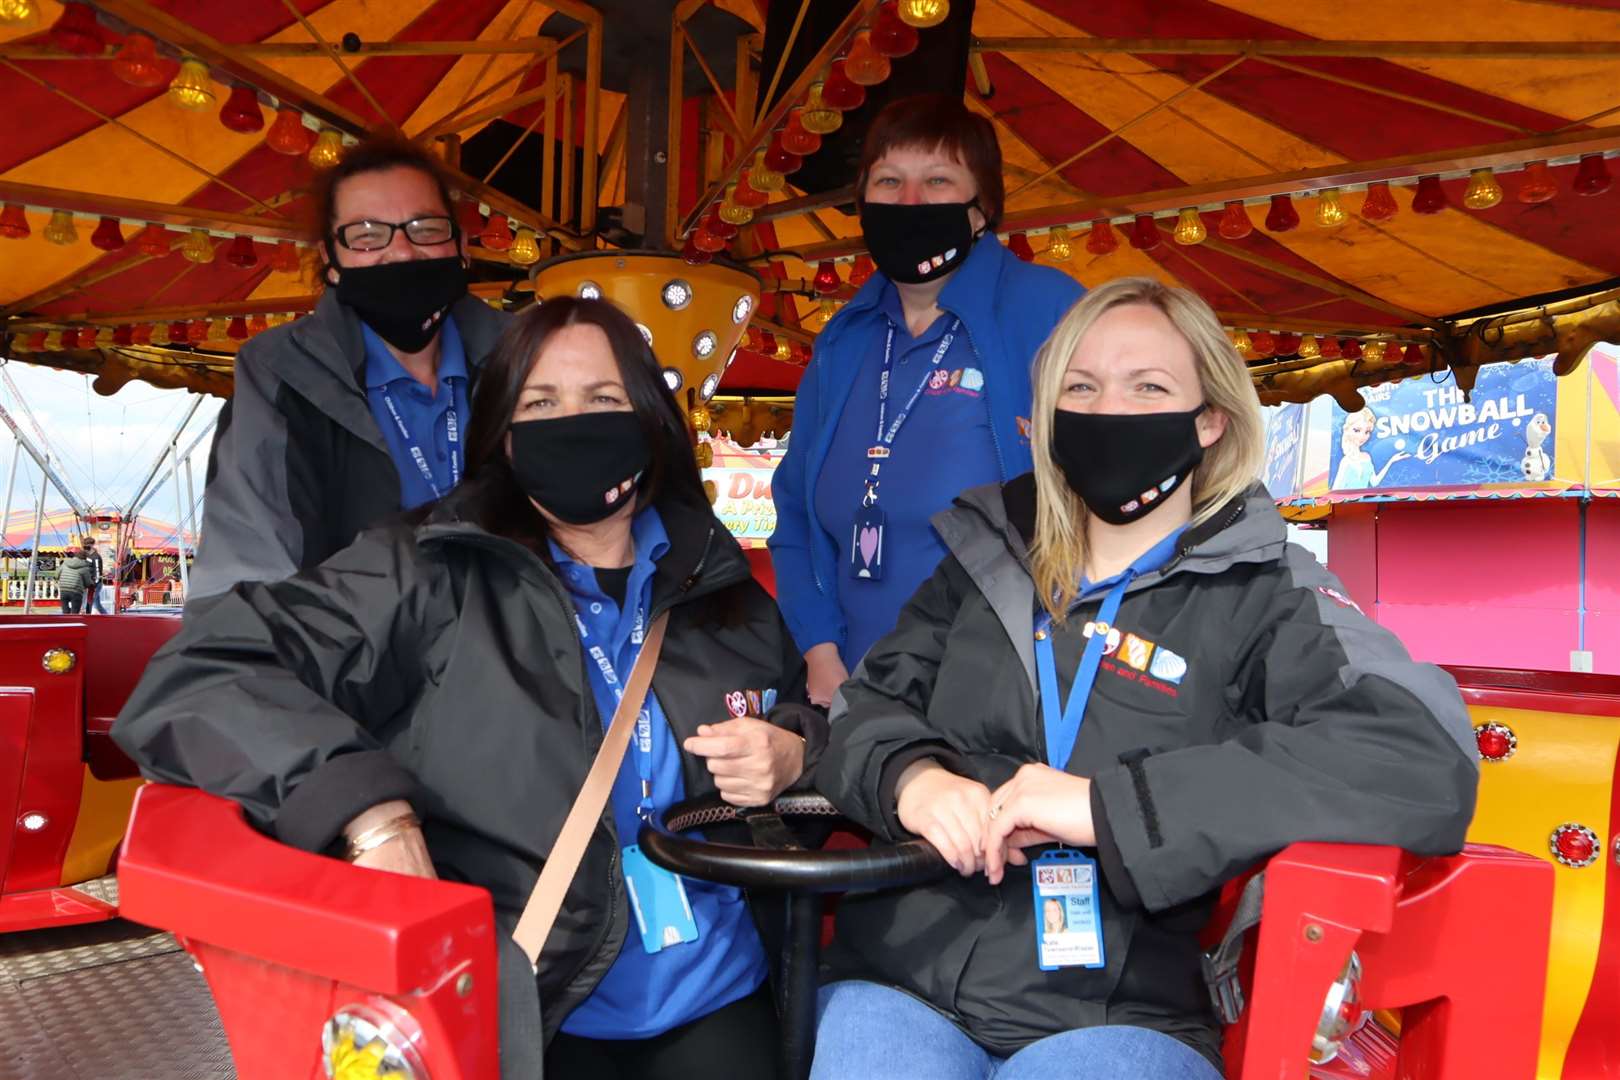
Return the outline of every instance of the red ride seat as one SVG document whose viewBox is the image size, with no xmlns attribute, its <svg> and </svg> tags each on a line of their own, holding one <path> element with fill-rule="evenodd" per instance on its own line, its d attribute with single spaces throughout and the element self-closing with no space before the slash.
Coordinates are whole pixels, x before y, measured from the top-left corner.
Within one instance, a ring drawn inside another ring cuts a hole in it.
<svg viewBox="0 0 1620 1080">
<path fill-rule="evenodd" d="M 199 965 L 210 985 L 240 1080 L 326 1080 L 321 1036 L 332 1016 L 345 1009 L 390 1021 L 414 1044 L 419 1076 L 442 1080 L 494 1080 L 499 1077 L 493 908 L 487 891 L 472 886 L 369 871 L 287 847 L 250 828 L 235 803 L 192 789 L 152 783 L 138 794 L 119 865 L 121 912 L 126 918 L 175 933 Z"/>
<path fill-rule="evenodd" d="M 496 1080 L 498 1075 L 494 930 L 490 900 L 483 890 L 460 884 L 384 875 L 285 847 L 249 828 L 235 804 L 198 791 L 154 784 L 141 790 L 119 864 L 123 914 L 136 921 L 176 933 L 201 966 L 213 992 L 241 1080 L 324 1077 L 320 1036 L 333 1015 L 346 1009 L 391 1019 L 411 1039 L 422 1068 L 436 1080 Z M 1456 857 L 1421 859 L 1388 847 L 1296 843 L 1268 863 L 1263 911 L 1243 1019 L 1228 1032 L 1228 1072 L 1232 1080 L 1304 1080 L 1307 1053 L 1329 990 L 1353 948 L 1364 966 L 1359 998 L 1367 1009 L 1404 1008 L 1397 1075 L 1432 1080 L 1530 1080 L 1534 1078 L 1552 908 L 1553 868 L 1546 862 L 1502 849 L 1472 846 Z"/>
</svg>

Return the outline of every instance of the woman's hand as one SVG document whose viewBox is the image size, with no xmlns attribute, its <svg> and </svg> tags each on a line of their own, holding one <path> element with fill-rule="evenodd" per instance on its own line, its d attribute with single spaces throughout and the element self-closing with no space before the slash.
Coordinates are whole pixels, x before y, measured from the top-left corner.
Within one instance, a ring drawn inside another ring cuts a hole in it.
<svg viewBox="0 0 1620 1080">
<path fill-rule="evenodd" d="M 989 817 L 984 842 L 986 880 L 993 885 L 1001 882 L 1006 864 L 1025 865 L 1022 847 L 1057 842 L 1079 847 L 1095 846 L 1096 840 L 1090 800 L 1091 780 L 1061 772 L 1046 765 L 1033 763 L 1022 765 L 1012 779 L 997 789 L 990 797 Z"/>
<path fill-rule="evenodd" d="M 416 824 L 401 828 L 393 837 L 361 854 L 353 860 L 352 865 L 430 879 L 437 878 L 421 829 Z M 402 800 L 393 800 L 372 807 L 352 820 L 343 830 L 345 837 L 351 841 L 392 820 L 412 812 L 409 803 Z"/>
<path fill-rule="evenodd" d="M 807 692 L 811 704 L 825 708 L 830 706 L 833 697 L 844 682 L 848 680 L 849 674 L 840 657 L 837 646 L 831 642 L 824 642 L 814 646 L 804 654 L 807 665 Z"/>
<path fill-rule="evenodd" d="M 747 807 L 767 804 L 803 774 L 805 742 L 800 736 L 755 717 L 740 717 L 717 724 L 698 726 L 698 735 L 685 739 L 683 749 L 704 759 L 722 798 L 733 805 Z"/>
<path fill-rule="evenodd" d="M 910 764 L 902 773 L 896 786 L 898 818 L 905 828 L 933 844 L 947 862 L 963 876 L 969 876 L 983 867 L 984 840 L 990 794 L 985 785 L 954 774 L 930 758 Z"/>
</svg>

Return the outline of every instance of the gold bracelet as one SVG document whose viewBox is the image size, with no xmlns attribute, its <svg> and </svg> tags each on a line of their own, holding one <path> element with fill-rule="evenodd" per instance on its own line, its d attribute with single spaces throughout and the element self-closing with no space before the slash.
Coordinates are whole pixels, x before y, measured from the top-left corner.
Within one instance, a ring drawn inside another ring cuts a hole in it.
<svg viewBox="0 0 1620 1080">
<path fill-rule="evenodd" d="M 406 812 L 382 823 L 349 840 L 345 854 L 346 861 L 351 861 L 393 839 L 408 829 L 420 827 L 420 821 L 414 812 Z"/>
</svg>

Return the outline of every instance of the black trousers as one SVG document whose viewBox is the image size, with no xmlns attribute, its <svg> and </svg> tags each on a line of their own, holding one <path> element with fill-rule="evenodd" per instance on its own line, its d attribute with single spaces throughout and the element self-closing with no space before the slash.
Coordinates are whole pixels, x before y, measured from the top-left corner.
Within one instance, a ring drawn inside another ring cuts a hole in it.
<svg viewBox="0 0 1620 1080">
<path fill-rule="evenodd" d="M 85 595 L 82 591 L 60 590 L 59 597 L 62 613 L 66 614 L 75 613 L 80 613 L 83 607 Z"/>
<path fill-rule="evenodd" d="M 546 1053 L 545 1069 L 546 1080 L 773 1080 L 778 1076 L 779 1027 L 767 984 L 754 993 L 716 1011 L 656 1037 L 638 1040 L 598 1040 L 558 1033 Z"/>
</svg>

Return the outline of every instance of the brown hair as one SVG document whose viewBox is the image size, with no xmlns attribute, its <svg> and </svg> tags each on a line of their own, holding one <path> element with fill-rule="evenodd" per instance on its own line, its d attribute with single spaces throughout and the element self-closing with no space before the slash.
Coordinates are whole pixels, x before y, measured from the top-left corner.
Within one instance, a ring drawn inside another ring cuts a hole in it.
<svg viewBox="0 0 1620 1080">
<path fill-rule="evenodd" d="M 452 220 L 455 235 L 459 235 L 451 183 L 448 172 L 439 158 L 417 143 L 391 136 L 372 136 L 345 150 L 339 163 L 328 169 L 317 171 L 310 193 L 312 209 L 309 227 L 317 247 L 325 260 L 317 275 L 324 283 L 326 266 L 336 262 L 332 232 L 335 223 L 335 206 L 337 190 L 342 183 L 357 176 L 400 168 L 414 169 L 430 177 L 441 195 L 446 213 Z"/>
<path fill-rule="evenodd" d="M 867 177 L 873 166 L 893 148 L 941 149 L 958 160 L 973 176 L 978 189 L 978 204 L 987 221 L 987 231 L 995 230 L 1003 213 L 1005 197 L 1001 153 L 992 121 L 969 110 L 961 100 L 947 95 L 928 94 L 901 98 L 890 103 L 872 120 L 864 144 L 856 180 L 857 202 L 863 198 Z"/>
</svg>

